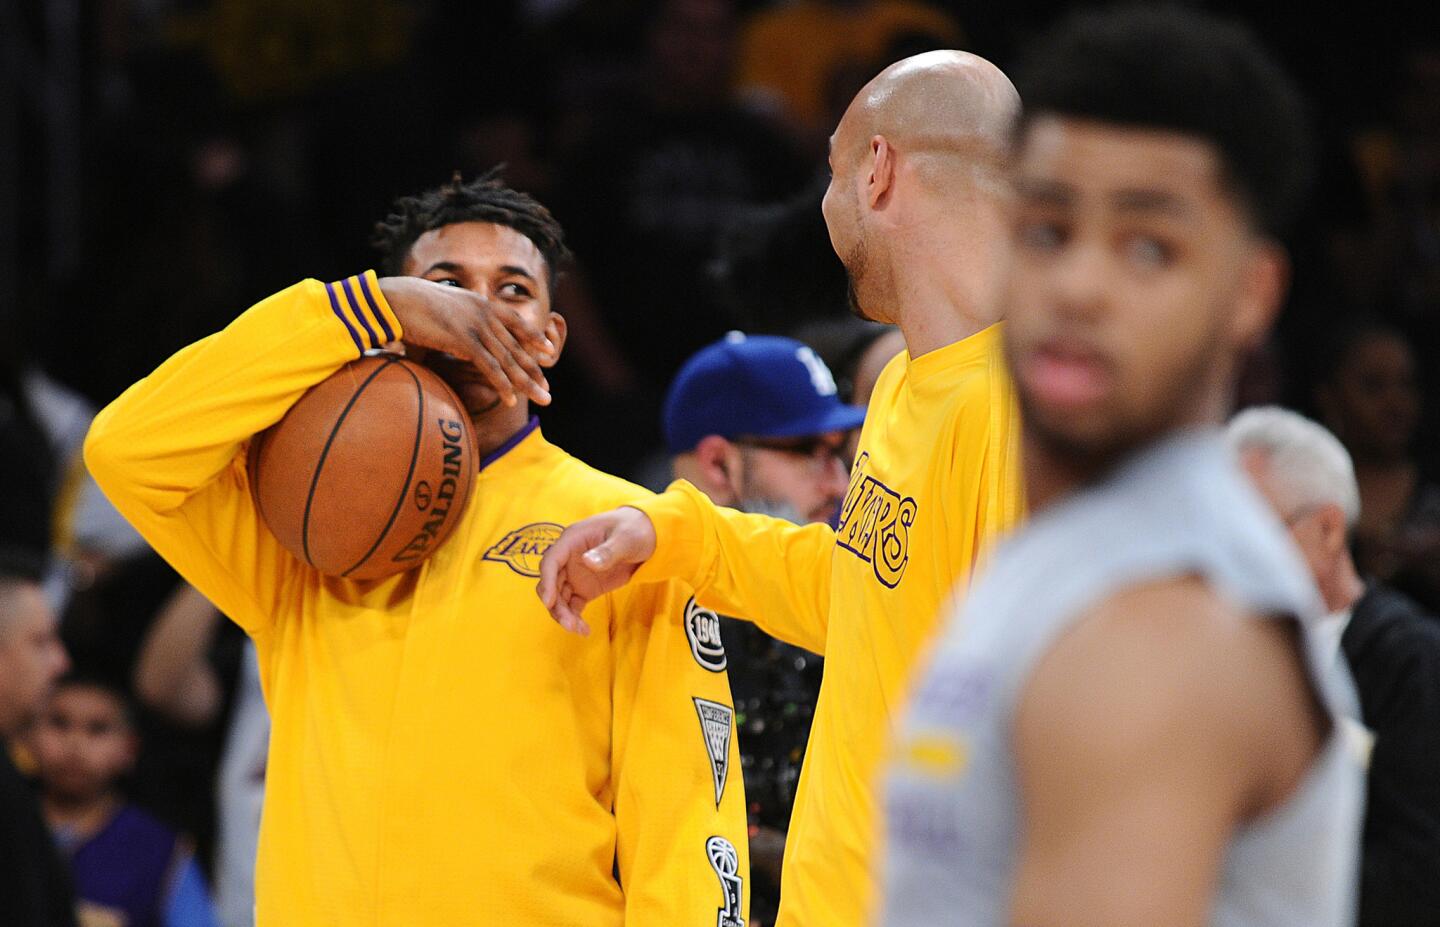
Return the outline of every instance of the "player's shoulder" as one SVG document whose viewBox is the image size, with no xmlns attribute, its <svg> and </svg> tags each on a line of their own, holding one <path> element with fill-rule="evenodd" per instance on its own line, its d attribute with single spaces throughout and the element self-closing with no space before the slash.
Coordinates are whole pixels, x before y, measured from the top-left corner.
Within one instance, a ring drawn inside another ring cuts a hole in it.
<svg viewBox="0 0 1440 927">
<path fill-rule="evenodd" d="M 1292 676 L 1299 659 L 1298 626 L 1293 620 L 1258 614 L 1236 603 L 1199 577 L 1183 576 L 1136 584 L 1117 591 L 1087 607 L 1067 633 L 1058 638 L 1037 665 L 1036 674 L 1050 673 L 1065 680 L 1065 686 L 1122 701 L 1144 691 L 1153 709 L 1178 711 L 1185 717 L 1211 709 L 1221 712 L 1259 690 L 1270 691 L 1277 681 Z"/>
<path fill-rule="evenodd" d="M 898 357 L 909 361 L 896 370 L 896 375 L 906 377 L 916 391 L 952 405 L 968 404 L 985 401 L 1012 388 L 1003 353 L 1003 323 L 997 323 L 967 337 L 911 359 L 905 353 Z"/>
<path fill-rule="evenodd" d="M 1245 650 L 1268 649 L 1262 642 L 1286 634 L 1296 626 L 1292 619 L 1262 615 L 1236 602 L 1211 583 L 1195 575 L 1179 575 L 1135 584 L 1116 590 L 1090 606 L 1078 621 L 1101 641 L 1122 651 L 1137 650 L 1146 656 L 1145 665 L 1232 659 Z"/>
<path fill-rule="evenodd" d="M 553 468 L 545 489 L 548 494 L 571 497 L 578 502 L 591 504 L 596 512 L 646 499 L 654 495 L 652 491 L 631 481 L 598 469 L 567 452 L 557 448 Z"/>
</svg>

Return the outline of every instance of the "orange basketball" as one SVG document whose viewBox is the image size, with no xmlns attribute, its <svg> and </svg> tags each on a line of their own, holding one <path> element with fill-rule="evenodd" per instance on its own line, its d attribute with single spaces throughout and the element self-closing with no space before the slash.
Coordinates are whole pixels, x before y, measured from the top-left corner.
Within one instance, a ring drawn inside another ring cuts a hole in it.
<svg viewBox="0 0 1440 927">
<path fill-rule="evenodd" d="M 279 422 L 252 440 L 248 460 L 251 492 L 262 519 L 281 544 L 299 558 L 326 574 L 356 580 L 374 580 L 413 568 L 444 543 L 462 516 L 478 469 L 478 452 L 471 422 L 454 391 L 430 370 L 394 355 L 381 354 L 354 361 L 305 393 Z"/>
</svg>

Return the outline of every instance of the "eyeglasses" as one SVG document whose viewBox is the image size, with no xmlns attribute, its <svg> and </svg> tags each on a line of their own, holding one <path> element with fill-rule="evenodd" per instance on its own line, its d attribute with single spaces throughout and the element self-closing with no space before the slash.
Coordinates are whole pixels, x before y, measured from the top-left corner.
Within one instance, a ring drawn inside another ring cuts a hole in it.
<svg viewBox="0 0 1440 927">
<path fill-rule="evenodd" d="M 736 438 L 731 441 L 738 446 L 753 449 L 770 451 L 804 459 L 813 470 L 821 473 L 838 463 L 845 469 L 849 470 L 849 462 L 846 458 L 844 439 L 837 440 L 825 435 L 798 439 L 780 439 Z"/>
</svg>

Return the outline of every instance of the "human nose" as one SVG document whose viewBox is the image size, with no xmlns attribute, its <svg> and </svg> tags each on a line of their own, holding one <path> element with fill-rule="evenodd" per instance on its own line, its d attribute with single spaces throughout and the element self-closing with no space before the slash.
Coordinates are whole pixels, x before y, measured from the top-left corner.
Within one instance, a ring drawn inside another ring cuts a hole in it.
<svg viewBox="0 0 1440 927">
<path fill-rule="evenodd" d="M 827 450 L 823 456 L 817 459 L 822 485 L 827 493 L 842 496 L 848 484 L 848 470 L 846 462 L 837 451 Z"/>
<path fill-rule="evenodd" d="M 71 663 L 69 655 L 63 644 L 58 640 L 53 643 L 52 662 L 52 679 L 57 679 L 70 669 Z"/>
<path fill-rule="evenodd" d="M 1051 295 L 1055 306 L 1066 316 L 1077 319 L 1095 318 L 1103 306 L 1104 282 L 1109 276 L 1106 266 L 1108 259 L 1106 251 L 1098 242 L 1079 241 L 1067 248 L 1058 259 L 1051 278 Z"/>
</svg>

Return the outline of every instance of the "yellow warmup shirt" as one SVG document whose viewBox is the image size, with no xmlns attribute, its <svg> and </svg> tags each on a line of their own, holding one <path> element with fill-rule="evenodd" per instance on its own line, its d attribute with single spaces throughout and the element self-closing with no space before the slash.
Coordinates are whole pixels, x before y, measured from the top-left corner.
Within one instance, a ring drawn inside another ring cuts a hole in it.
<svg viewBox="0 0 1440 927">
<path fill-rule="evenodd" d="M 977 562 L 1022 515 L 1018 411 L 1000 350 L 999 325 L 914 359 L 903 353 L 887 365 L 872 395 L 838 529 L 820 525 L 797 527 L 774 519 L 718 508 L 687 483 L 677 483 L 667 493 L 634 504 L 653 519 L 658 552 L 635 576 L 640 581 L 679 577 L 694 582 L 700 602 L 724 613 L 752 617 L 767 633 L 825 655 L 824 676 L 786 844 L 779 924 L 809 927 L 844 927 L 865 924 L 872 899 L 876 811 L 873 778 L 919 653 L 935 629 L 944 600 L 963 591 Z"/>
<path fill-rule="evenodd" d="M 595 634 L 583 640 L 557 627 L 534 594 L 540 556 L 567 522 L 650 494 L 584 465 L 545 441 L 534 423 L 483 462 L 471 501 L 449 541 L 413 572 L 364 584 L 322 576 L 284 550 L 259 521 L 249 493 L 244 451 L 246 439 L 277 421 L 305 390 L 369 348 L 402 335 L 372 273 L 332 285 L 308 280 L 259 303 L 224 330 L 179 352 L 97 416 L 86 444 L 86 462 L 108 497 L 177 570 L 254 638 L 273 724 L 256 882 L 258 927 L 459 927 L 463 925 L 677 925 L 743 927 L 748 904 L 745 808 L 727 677 L 684 631 L 705 619 L 679 584 L 652 585 L 597 600 L 586 616 Z"/>
</svg>

